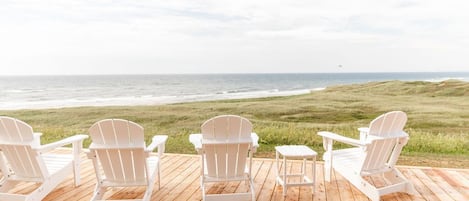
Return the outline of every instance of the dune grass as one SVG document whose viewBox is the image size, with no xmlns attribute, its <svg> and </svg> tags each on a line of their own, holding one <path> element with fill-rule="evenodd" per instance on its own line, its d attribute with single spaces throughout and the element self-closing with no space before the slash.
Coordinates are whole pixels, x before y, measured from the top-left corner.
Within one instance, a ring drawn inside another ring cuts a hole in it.
<svg viewBox="0 0 469 201">
<path fill-rule="evenodd" d="M 317 131 L 327 130 L 353 137 L 358 137 L 357 127 L 366 127 L 371 120 L 383 113 L 393 110 L 401 110 L 407 113 L 409 119 L 405 129 L 411 135 L 410 142 L 406 145 L 398 164 L 413 165 L 469 168 L 469 83 L 451 80 L 437 83 L 390 81 L 328 87 L 326 90 L 313 92 L 309 94 L 293 96 L 199 102 L 149 106 L 95 107 L 84 107 L 53 109 L 0 111 L 0 115 L 11 116 L 22 120 L 32 125 L 36 132 L 43 132 L 42 142 L 46 143 L 78 133 L 87 133 L 87 129 L 96 121 L 106 118 L 121 118 L 131 120 L 145 127 L 145 134 L 148 141 L 153 134 L 169 134 L 166 151 L 173 153 L 196 153 L 188 140 L 188 134 L 200 132 L 200 125 L 206 120 L 214 116 L 224 114 L 234 114 L 244 116 L 253 122 L 254 130 L 260 137 L 261 146 L 255 157 L 273 157 L 275 145 L 292 144 L 306 144 L 323 155 L 322 138 L 316 135 Z M 347 147 L 336 142 L 336 147 Z M 85 147 L 91 142 L 86 140 Z"/>
</svg>

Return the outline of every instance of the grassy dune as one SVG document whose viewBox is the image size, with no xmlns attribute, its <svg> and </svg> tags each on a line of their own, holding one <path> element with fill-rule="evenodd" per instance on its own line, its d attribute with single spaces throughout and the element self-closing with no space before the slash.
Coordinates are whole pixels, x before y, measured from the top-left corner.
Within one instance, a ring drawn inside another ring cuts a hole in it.
<svg viewBox="0 0 469 201">
<path fill-rule="evenodd" d="M 41 141 L 45 143 L 78 133 L 87 133 L 87 129 L 96 121 L 106 118 L 124 118 L 141 124 L 145 129 L 147 141 L 154 134 L 168 134 L 170 137 L 167 143 L 167 152 L 178 153 L 195 153 L 193 147 L 188 141 L 188 134 L 200 132 L 200 126 L 205 120 L 217 115 L 226 114 L 237 114 L 250 119 L 254 125 L 254 130 L 260 137 L 261 147 L 255 157 L 272 157 L 274 153 L 274 146 L 284 144 L 306 144 L 323 155 L 322 139 L 316 135 L 317 131 L 324 130 L 331 131 L 353 137 L 358 137 L 357 127 L 367 126 L 371 120 L 385 112 L 393 110 L 401 110 L 407 113 L 409 119 L 405 129 L 411 137 L 398 163 L 402 165 L 412 165 L 469 168 L 469 83 L 451 80 L 437 83 L 390 81 L 329 87 L 325 90 L 297 96 L 215 101 L 148 106 L 98 107 L 82 107 L 57 109 L 0 111 L 0 115 L 16 117 L 32 125 L 35 131 L 44 133 Z M 336 147 L 342 146 L 346 145 L 336 144 Z M 89 146 L 89 139 L 85 145 Z"/>
</svg>

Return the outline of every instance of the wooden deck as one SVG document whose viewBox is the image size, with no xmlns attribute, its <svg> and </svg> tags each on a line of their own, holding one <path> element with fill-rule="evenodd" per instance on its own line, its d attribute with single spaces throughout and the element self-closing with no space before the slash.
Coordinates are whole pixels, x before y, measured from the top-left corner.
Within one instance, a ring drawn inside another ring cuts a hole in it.
<svg viewBox="0 0 469 201">
<path fill-rule="evenodd" d="M 253 163 L 253 173 L 257 200 L 331 200 L 335 201 L 368 200 L 365 196 L 338 174 L 333 174 L 332 182 L 327 184 L 324 180 L 322 163 L 317 163 L 317 179 L 316 190 L 313 195 L 311 187 L 292 187 L 288 189 L 286 198 L 282 196 L 282 187 L 276 185 L 275 179 L 276 175 L 276 164 L 274 159 L 255 159 Z M 469 200 L 469 169 L 454 169 L 400 166 L 399 168 L 407 178 L 412 181 L 420 196 L 412 196 L 402 193 L 396 193 L 384 196 L 382 200 L 396 201 L 413 200 L 456 200 L 460 201 Z M 201 200 L 201 196 L 199 179 L 200 171 L 199 156 L 193 155 L 166 154 L 162 159 L 162 170 L 161 187 L 158 191 L 157 183 L 153 192 L 152 200 Z M 71 175 L 43 200 L 45 201 L 66 201 L 89 200 L 92 195 L 96 181 L 93 167 L 91 161 L 86 159 L 83 154 L 82 173 L 82 182 L 80 186 L 74 187 Z M 126 199 L 141 198 L 145 188 L 123 188 L 110 190 L 106 195 L 110 199 Z M 242 182 L 232 182 L 211 186 L 208 193 L 239 192 L 246 191 L 246 185 Z M 21 184 L 11 191 L 18 193 L 25 193 L 31 190 L 34 186 L 30 184 Z M 287 164 L 287 171 L 299 171 L 301 167 L 301 161 L 295 161 Z M 382 185 L 384 181 L 374 178 L 369 178 L 376 185 Z"/>
</svg>

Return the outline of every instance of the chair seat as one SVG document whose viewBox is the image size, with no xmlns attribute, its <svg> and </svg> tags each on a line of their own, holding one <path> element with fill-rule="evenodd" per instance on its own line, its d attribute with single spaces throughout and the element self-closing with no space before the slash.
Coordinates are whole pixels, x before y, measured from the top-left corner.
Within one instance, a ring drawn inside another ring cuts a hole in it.
<svg viewBox="0 0 469 201">
<path fill-rule="evenodd" d="M 73 161 L 73 156 L 69 154 L 43 154 L 42 156 L 46 166 L 48 170 L 51 175 L 56 173 L 58 171 L 62 170 L 65 166 L 70 165 Z"/>
<path fill-rule="evenodd" d="M 243 176 L 231 177 L 228 179 L 225 180 L 227 181 L 241 181 L 245 180 L 249 178 L 248 176 L 249 172 L 249 166 L 246 164 Z M 207 182 L 218 182 L 223 179 L 216 177 L 214 177 L 208 176 L 208 172 L 206 162 L 205 160 L 204 171 L 204 178 L 205 178 Z"/>
<path fill-rule="evenodd" d="M 364 159 L 364 153 L 362 149 L 363 148 L 351 148 L 347 149 L 344 149 L 332 151 L 334 159 L 334 163 L 333 164 L 334 168 L 339 169 L 343 169 L 347 171 L 353 170 L 353 172 L 362 176 L 366 176 L 378 173 L 381 173 L 390 171 L 393 169 L 387 168 L 387 164 L 383 164 L 380 168 L 372 169 L 366 169 L 361 167 L 361 161 L 365 160 Z"/>
<path fill-rule="evenodd" d="M 350 148 L 346 149 L 336 150 L 332 151 L 332 153 L 334 162 L 332 163 L 335 169 L 339 168 L 340 169 L 344 168 L 349 170 L 353 170 L 355 173 L 359 174 L 360 167 L 359 164 L 361 164 L 357 161 L 363 160 L 363 152 L 361 148 Z"/>
</svg>

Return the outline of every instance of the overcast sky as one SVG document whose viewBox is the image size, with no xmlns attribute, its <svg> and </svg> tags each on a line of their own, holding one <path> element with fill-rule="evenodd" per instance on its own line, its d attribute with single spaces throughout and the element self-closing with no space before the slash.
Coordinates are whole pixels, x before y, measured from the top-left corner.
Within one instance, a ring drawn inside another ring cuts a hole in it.
<svg viewBox="0 0 469 201">
<path fill-rule="evenodd" d="M 265 0 L 214 0 L 210 1 L 196 0 L 52 0 L 0 0 L 0 75 L 59 74 L 115 74 L 206 73 L 274 73 L 297 72 L 364 72 L 429 71 L 469 71 L 469 0 L 400 0 L 396 1 L 384 0 L 297 0 L 287 1 Z"/>
</svg>

